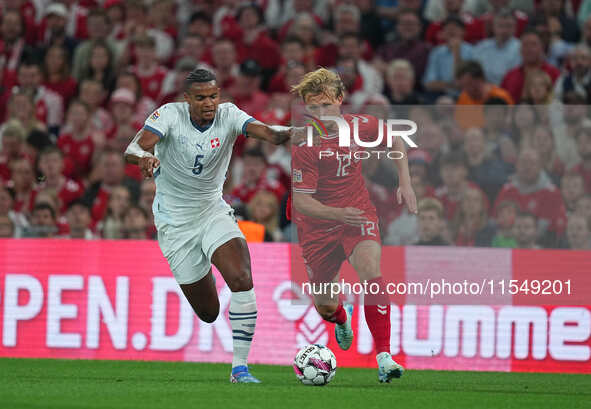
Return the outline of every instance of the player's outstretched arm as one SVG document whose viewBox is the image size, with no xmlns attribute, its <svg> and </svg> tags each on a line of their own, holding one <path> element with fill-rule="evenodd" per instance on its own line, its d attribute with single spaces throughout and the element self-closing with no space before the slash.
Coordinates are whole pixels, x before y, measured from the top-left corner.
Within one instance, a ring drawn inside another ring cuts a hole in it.
<svg viewBox="0 0 591 409">
<path fill-rule="evenodd" d="M 304 135 L 303 128 L 290 127 L 275 125 L 268 125 L 256 120 L 249 123 L 246 128 L 246 136 L 258 139 L 277 145 L 283 144 L 290 139 L 296 139 L 294 143 L 298 144 L 300 137 L 303 141 Z"/>
<path fill-rule="evenodd" d="M 332 220 L 352 225 L 358 226 L 364 224 L 368 219 L 362 215 L 364 212 L 362 210 L 350 207 L 342 208 L 327 206 L 311 196 L 311 194 L 298 192 L 293 191 L 293 205 L 296 211 L 307 216 L 321 219 Z"/>
<path fill-rule="evenodd" d="M 136 135 L 127 148 L 124 154 L 125 158 L 128 163 L 135 164 L 139 166 L 144 177 L 148 178 L 153 176 L 153 170 L 159 166 L 160 164 L 159 160 L 153 155 L 154 147 L 159 140 L 159 136 L 152 132 L 142 128 Z"/>
<path fill-rule="evenodd" d="M 396 138 L 392 149 L 403 153 L 404 154 L 403 158 L 395 161 L 397 166 L 399 182 L 399 186 L 397 190 L 397 198 L 398 204 L 402 204 L 402 200 L 404 200 L 410 212 L 417 213 L 417 202 L 415 194 L 411 184 L 411 181 L 409 171 L 408 160 L 405 147 L 402 138 Z"/>
</svg>

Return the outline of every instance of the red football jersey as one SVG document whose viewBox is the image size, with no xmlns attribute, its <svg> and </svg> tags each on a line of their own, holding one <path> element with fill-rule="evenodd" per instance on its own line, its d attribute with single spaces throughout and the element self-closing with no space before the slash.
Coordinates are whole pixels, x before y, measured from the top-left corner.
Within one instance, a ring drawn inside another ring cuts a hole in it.
<svg viewBox="0 0 591 409">
<path fill-rule="evenodd" d="M 136 65 L 132 70 L 139 78 L 142 91 L 143 95 L 144 95 L 155 100 L 159 98 L 163 82 L 168 72 L 165 67 L 161 66 L 157 66 L 149 73 L 143 73 Z"/>
<path fill-rule="evenodd" d="M 65 165 L 64 174 L 68 177 L 75 179 L 82 179 L 91 171 L 91 159 L 94 152 L 94 143 L 90 135 L 81 140 L 76 139 L 70 134 L 63 134 L 58 137 L 57 145 L 64 154 L 64 159 Z"/>
<path fill-rule="evenodd" d="M 338 135 L 331 138 L 322 138 L 320 146 L 309 147 L 305 146 L 293 148 L 292 167 L 292 180 L 293 192 L 311 194 L 313 198 L 328 206 L 341 208 L 352 207 L 363 210 L 368 214 L 375 214 L 376 210 L 370 199 L 362 173 L 363 158 L 355 156 L 355 152 L 367 150 L 356 145 L 351 137 L 351 147 L 340 147 L 338 141 Z M 355 115 L 359 120 L 359 136 L 362 141 L 373 141 L 377 139 L 379 122 L 375 117 L 367 115 Z M 294 208 L 294 217 L 297 224 L 303 231 L 321 228 L 325 229 L 329 226 L 341 223 L 330 220 L 324 220 L 310 217 L 297 213 Z M 344 115 L 345 120 L 349 123 L 350 129 L 353 130 L 353 115 Z"/>
</svg>

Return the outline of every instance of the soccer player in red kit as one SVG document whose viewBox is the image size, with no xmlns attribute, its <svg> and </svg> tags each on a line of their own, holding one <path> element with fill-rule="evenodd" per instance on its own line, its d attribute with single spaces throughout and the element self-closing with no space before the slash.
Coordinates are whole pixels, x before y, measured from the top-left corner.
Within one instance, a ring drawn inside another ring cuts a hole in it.
<svg viewBox="0 0 591 409">
<path fill-rule="evenodd" d="M 362 172 L 363 160 L 356 159 L 355 151 L 365 149 L 356 145 L 351 137 L 351 147 L 340 147 L 335 122 L 325 121 L 327 132 L 319 138 L 320 142 L 311 147 L 304 146 L 294 147 L 292 159 L 293 201 L 294 217 L 309 279 L 313 283 L 327 283 L 336 280 L 342 262 L 348 260 L 356 271 L 361 282 L 368 282 L 367 288 L 379 286 L 378 294 L 365 294 L 364 309 L 366 321 L 375 342 L 380 382 L 387 382 L 402 375 L 404 369 L 392 359 L 390 352 L 390 303 L 380 271 L 381 246 L 377 215 L 366 188 Z M 352 131 L 357 121 L 360 140 L 371 141 L 377 140 L 379 121 L 370 115 L 342 115 L 340 109 L 344 95 L 344 85 L 337 74 L 322 68 L 305 75 L 301 82 L 292 89 L 304 100 L 307 111 L 315 117 L 338 116 L 347 121 Z M 314 304 L 320 315 L 327 321 L 336 323 L 335 334 L 339 346 L 345 350 L 352 346 L 353 332 L 351 327 L 352 305 L 341 303 L 336 295 L 322 294 L 314 296 Z M 411 186 L 407 159 L 405 154 L 402 159 L 396 161 L 400 184 L 396 195 L 399 203 L 404 199 L 410 211 L 417 213 L 416 197 Z M 405 153 L 405 149 L 401 138 L 396 138 L 392 150 Z"/>
</svg>

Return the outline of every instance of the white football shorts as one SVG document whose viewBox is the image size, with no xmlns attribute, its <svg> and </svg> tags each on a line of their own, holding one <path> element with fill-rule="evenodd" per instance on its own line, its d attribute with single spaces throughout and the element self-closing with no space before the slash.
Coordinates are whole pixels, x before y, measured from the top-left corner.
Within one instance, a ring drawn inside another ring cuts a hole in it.
<svg viewBox="0 0 591 409">
<path fill-rule="evenodd" d="M 216 249 L 233 238 L 244 238 L 233 215 L 233 211 L 229 206 L 219 209 L 213 214 L 209 214 L 197 223 L 188 223 L 182 226 L 176 226 L 164 224 L 158 230 L 158 242 L 164 256 L 167 260 L 170 268 L 178 284 L 188 284 L 196 282 L 206 276 L 211 267 L 211 258 Z"/>
</svg>

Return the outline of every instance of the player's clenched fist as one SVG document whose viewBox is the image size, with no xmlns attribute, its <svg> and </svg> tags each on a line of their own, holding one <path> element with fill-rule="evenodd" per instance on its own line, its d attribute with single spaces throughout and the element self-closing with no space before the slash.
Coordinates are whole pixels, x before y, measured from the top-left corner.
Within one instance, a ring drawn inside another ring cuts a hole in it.
<svg viewBox="0 0 591 409">
<path fill-rule="evenodd" d="M 144 157 L 140 158 L 138 164 L 142 173 L 142 174 L 145 178 L 149 178 L 153 176 L 153 173 L 154 169 L 160 166 L 160 162 L 157 158 L 152 156 L 153 157 Z"/>
<path fill-rule="evenodd" d="M 367 218 L 363 216 L 364 212 L 359 209 L 351 207 L 347 207 L 339 209 L 339 217 L 340 221 L 350 225 L 359 226 L 367 222 Z"/>
</svg>

